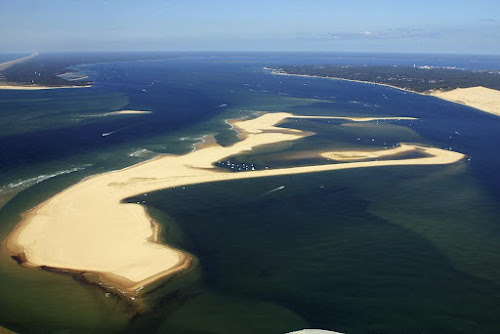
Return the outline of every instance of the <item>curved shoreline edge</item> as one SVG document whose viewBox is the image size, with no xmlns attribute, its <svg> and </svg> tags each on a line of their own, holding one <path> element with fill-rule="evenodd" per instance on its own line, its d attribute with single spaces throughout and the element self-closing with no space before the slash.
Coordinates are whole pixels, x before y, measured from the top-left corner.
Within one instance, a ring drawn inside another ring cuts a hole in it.
<svg viewBox="0 0 500 334">
<path fill-rule="evenodd" d="M 451 164 L 460 160 L 465 156 L 461 153 L 436 148 L 414 145 L 410 148 L 424 152 L 425 158 L 353 162 L 240 172 L 223 172 L 212 165 L 219 160 L 247 151 L 259 146 L 297 140 L 313 134 L 301 130 L 281 128 L 276 126 L 286 118 L 325 119 L 339 119 L 362 122 L 378 120 L 411 120 L 416 119 L 411 117 L 360 117 L 297 116 L 287 113 L 280 112 L 265 114 L 254 119 L 231 122 L 244 139 L 226 148 L 214 142 L 182 156 L 164 155 L 124 169 L 89 177 L 55 195 L 24 214 L 21 221 L 8 236 L 4 243 L 8 254 L 24 266 L 32 268 L 48 268 L 73 273 L 96 274 L 102 283 L 111 285 L 134 300 L 142 288 L 158 280 L 190 268 L 191 256 L 187 253 L 159 242 L 159 224 L 154 221 L 140 203 L 123 203 L 124 198 L 147 196 L 148 192 L 202 183 L 262 177 L 311 173 L 356 168 L 386 166 Z"/>
<path fill-rule="evenodd" d="M 293 74 L 280 72 L 273 68 L 264 67 L 264 69 L 274 75 L 301 77 L 326 79 L 361 83 L 387 87 L 424 96 L 431 96 L 446 101 L 467 106 L 493 115 L 500 116 L 500 91 L 480 86 L 464 88 L 457 88 L 447 91 L 435 90 L 429 91 L 424 93 L 388 84 L 368 81 L 349 79 L 338 77 L 332 77 L 315 75 L 299 74 Z"/>
<path fill-rule="evenodd" d="M 0 90 L 27 90 L 31 91 L 36 90 L 47 90 L 69 88 L 89 88 L 93 85 L 77 85 L 55 86 L 50 86 L 31 84 L 12 82 L 6 82 L 0 81 Z M 12 60 L 6 62 L 0 63 L 0 72 L 14 65 L 24 62 L 36 57 L 40 54 L 38 52 L 34 52 L 34 53 L 28 56 Z"/>
<path fill-rule="evenodd" d="M 30 85 L 10 84 L 8 83 L 0 83 L 0 90 L 27 90 L 31 91 L 36 90 L 48 90 L 59 89 L 80 88 L 90 88 L 94 86 L 90 85 L 86 85 L 58 86 L 52 86 Z"/>
</svg>

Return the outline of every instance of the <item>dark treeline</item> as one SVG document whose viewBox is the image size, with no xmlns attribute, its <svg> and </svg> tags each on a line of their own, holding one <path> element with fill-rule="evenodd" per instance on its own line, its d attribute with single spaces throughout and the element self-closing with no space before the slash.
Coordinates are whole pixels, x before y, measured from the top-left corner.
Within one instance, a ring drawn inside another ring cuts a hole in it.
<svg viewBox="0 0 500 334">
<path fill-rule="evenodd" d="M 307 75 L 355 80 L 385 84 L 418 92 L 426 92 L 432 90 L 449 90 L 457 88 L 463 88 L 479 86 L 500 90 L 500 71 L 487 71 L 451 69 L 447 68 L 419 67 L 377 66 L 345 66 L 323 65 L 306 65 L 304 66 L 283 66 L 275 68 L 275 71 L 282 73 L 302 75 Z"/>
</svg>

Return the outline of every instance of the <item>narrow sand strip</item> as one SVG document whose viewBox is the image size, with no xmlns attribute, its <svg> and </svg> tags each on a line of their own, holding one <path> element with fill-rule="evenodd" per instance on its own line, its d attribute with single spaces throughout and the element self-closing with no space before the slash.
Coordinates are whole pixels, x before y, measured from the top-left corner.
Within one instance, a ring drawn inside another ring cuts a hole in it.
<svg viewBox="0 0 500 334">
<path fill-rule="evenodd" d="M 479 86 L 480 87 L 463 88 L 459 88 L 449 91 L 444 92 L 438 91 L 432 92 L 431 95 L 451 102 L 462 104 L 493 114 L 500 116 L 500 91 Z"/>
<path fill-rule="evenodd" d="M 70 86 L 52 86 L 30 85 L 24 85 L 8 84 L 4 84 L 0 83 L 0 90 L 46 90 L 57 89 L 78 88 L 88 88 L 92 87 L 92 85 Z"/>
<path fill-rule="evenodd" d="M 352 117 L 332 116 L 294 116 L 289 118 L 306 119 L 329 119 L 344 120 L 348 120 L 356 122 L 365 122 L 383 120 L 416 120 L 419 118 L 409 117 Z"/>
<path fill-rule="evenodd" d="M 292 74 L 278 71 L 278 70 L 271 68 L 264 67 L 264 70 L 270 70 L 270 74 L 276 75 L 298 77 L 312 78 L 327 79 L 341 81 L 355 82 L 360 83 L 374 85 L 387 87 L 399 90 L 406 92 L 410 92 L 418 94 L 423 94 L 409 89 L 388 84 L 362 80 L 350 79 L 339 77 L 333 77 L 316 75 L 300 74 Z"/>
<path fill-rule="evenodd" d="M 146 110 L 119 110 L 121 111 L 117 111 L 105 113 L 100 115 L 101 116 L 107 116 L 122 115 L 126 115 L 133 114 L 131 115 L 140 114 L 152 114 L 152 111 Z"/>
<path fill-rule="evenodd" d="M 0 326 L 0 334 L 16 334 L 16 332 L 10 330 L 4 327 Z"/>
<path fill-rule="evenodd" d="M 275 113 L 267 113 L 257 118 L 246 121 L 234 121 L 229 123 L 233 126 L 237 123 L 239 127 L 244 133 L 251 134 L 257 134 L 266 131 L 275 131 L 282 132 L 287 131 L 293 133 L 302 133 L 302 131 L 295 129 L 281 128 L 276 126 L 282 121 L 287 118 L 298 119 L 314 119 L 347 120 L 357 122 L 366 122 L 382 120 L 417 120 L 417 118 L 411 117 L 356 117 L 334 116 L 307 116 L 293 115 L 288 113 L 279 112 Z"/>
<path fill-rule="evenodd" d="M 305 329 L 301 330 L 287 333 L 288 334 L 343 334 L 343 333 L 326 330 L 316 329 Z"/>
<path fill-rule="evenodd" d="M 434 148 L 414 146 L 430 156 L 426 158 L 345 163 L 233 173 L 214 168 L 213 163 L 226 157 L 248 151 L 257 146 L 295 140 L 312 134 L 297 130 L 282 129 L 274 126 L 286 118 L 296 116 L 286 113 L 265 114 L 255 119 L 235 122 L 234 126 L 243 134 L 245 139 L 229 147 L 225 147 L 212 143 L 183 156 L 167 155 L 117 171 L 90 177 L 50 198 L 25 214 L 21 222 L 8 237 L 5 244 L 10 254 L 17 257 L 18 261 L 29 267 L 46 267 L 63 269 L 75 272 L 96 272 L 102 280 L 133 295 L 142 287 L 158 279 L 185 269 L 191 265 L 189 255 L 158 242 L 158 226 L 149 216 L 140 202 L 128 204 L 122 203 L 123 199 L 133 196 L 146 196 L 149 192 L 173 187 L 219 181 L 307 173 L 379 166 L 447 164 L 457 162 L 465 156 L 460 153 Z"/>
<path fill-rule="evenodd" d="M 1 63 L 0 64 L 0 71 L 4 70 L 16 64 L 20 63 L 38 56 L 38 54 L 39 53 L 35 52 L 34 53 L 28 56 L 20 58 L 5 62 Z"/>
<path fill-rule="evenodd" d="M 370 159 L 376 159 L 389 156 L 395 156 L 414 151 L 418 150 L 420 148 L 418 146 L 401 143 L 400 146 L 394 148 L 374 151 L 347 151 L 329 152 L 325 152 L 319 155 L 328 159 L 339 161 L 350 161 Z"/>
<path fill-rule="evenodd" d="M 47 90 L 51 89 L 74 88 L 87 88 L 92 87 L 92 85 L 78 86 L 79 85 L 67 86 L 53 86 L 33 85 L 21 84 L 5 82 L 0 82 L 0 90 Z M 0 71 L 4 70 L 16 64 L 21 63 L 28 60 L 38 56 L 38 52 L 32 53 L 32 55 L 2 63 L 0 63 Z"/>
</svg>

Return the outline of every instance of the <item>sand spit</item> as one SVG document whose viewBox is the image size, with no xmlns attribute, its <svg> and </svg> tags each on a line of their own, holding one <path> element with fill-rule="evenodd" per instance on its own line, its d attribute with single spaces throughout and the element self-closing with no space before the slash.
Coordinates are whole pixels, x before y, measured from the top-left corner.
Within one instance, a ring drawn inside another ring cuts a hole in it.
<svg viewBox="0 0 500 334">
<path fill-rule="evenodd" d="M 316 78 L 336 80 L 344 81 L 355 82 L 374 85 L 387 87 L 407 92 L 410 92 L 418 94 L 423 94 L 406 88 L 404 88 L 388 84 L 381 83 L 369 81 L 350 79 L 339 77 L 334 77 L 314 75 L 302 74 L 292 74 L 278 71 L 278 70 L 271 68 L 264 67 L 264 70 L 270 71 L 270 73 L 274 75 L 289 76 L 301 77 L 312 78 Z"/>
<path fill-rule="evenodd" d="M 88 88 L 93 86 L 91 85 L 87 85 L 81 86 L 83 85 L 63 86 L 53 86 L 33 85 L 23 84 L 4 82 L 0 82 L 0 90 L 47 90 L 51 89 L 72 88 Z M 38 56 L 38 52 L 32 53 L 32 55 L 2 63 L 0 63 L 0 71 L 4 70 L 16 64 L 21 63 L 28 60 Z"/>
<path fill-rule="evenodd" d="M 37 54 L 39 53 L 35 52 L 34 53 L 28 56 L 20 58 L 5 62 L 1 63 L 0 64 L 0 71 L 8 68 L 16 64 L 26 61 L 35 57 L 39 55 Z"/>
<path fill-rule="evenodd" d="M 27 267 L 47 267 L 82 273 L 96 273 L 101 280 L 133 296 L 144 286 L 158 279 L 178 272 L 188 268 L 191 262 L 188 254 L 160 243 L 158 239 L 158 225 L 154 222 L 140 203 L 122 203 L 123 199 L 134 196 L 146 196 L 150 192 L 162 189 L 208 182 L 307 173 L 379 166 L 439 164 L 453 163 L 465 157 L 460 153 L 434 148 L 414 146 L 429 156 L 425 158 L 343 163 L 231 173 L 221 171 L 212 164 L 232 155 L 251 150 L 257 146 L 301 139 L 312 134 L 297 130 L 275 127 L 280 122 L 295 115 L 285 113 L 274 113 L 261 116 L 257 118 L 233 123 L 244 139 L 228 148 L 212 143 L 183 156 L 166 155 L 120 170 L 90 177 L 59 193 L 26 213 L 20 223 L 8 237 L 5 244 L 8 252 Z"/>
<path fill-rule="evenodd" d="M 459 88 L 449 91 L 444 92 L 440 91 L 435 91 L 430 94 L 431 95 L 448 101 L 466 105 L 486 112 L 500 116 L 500 91 L 479 86 L 480 87 L 463 88 Z"/>
<path fill-rule="evenodd" d="M 287 333 L 290 334 L 343 334 L 343 333 L 326 330 L 316 329 L 304 329 L 297 331 Z"/>
<path fill-rule="evenodd" d="M 16 334 L 16 332 L 10 330 L 4 327 L 0 326 L 0 334 Z"/>
<path fill-rule="evenodd" d="M 293 116 L 289 118 L 306 119 L 322 119 L 343 120 L 348 120 L 356 122 L 367 122 L 371 121 L 388 120 L 416 120 L 419 118 L 409 117 L 353 117 L 333 116 Z"/>
<path fill-rule="evenodd" d="M 77 88 L 89 88 L 93 86 L 91 85 L 84 85 L 76 86 L 78 85 L 70 86 L 52 86 L 30 85 L 22 85 L 6 83 L 0 83 L 0 90 L 47 90 L 56 89 Z"/>
<path fill-rule="evenodd" d="M 100 116 L 106 116 L 123 115 L 127 115 L 146 114 L 152 114 L 152 111 L 146 110 L 119 110 L 121 111 L 117 111 L 105 113 Z"/>
<path fill-rule="evenodd" d="M 376 159 L 391 156 L 397 156 L 406 153 L 414 151 L 419 150 L 419 146 L 401 143 L 398 147 L 388 149 L 373 151 L 348 151 L 324 152 L 319 155 L 328 159 L 339 161 L 352 161 L 370 159 Z"/>
</svg>

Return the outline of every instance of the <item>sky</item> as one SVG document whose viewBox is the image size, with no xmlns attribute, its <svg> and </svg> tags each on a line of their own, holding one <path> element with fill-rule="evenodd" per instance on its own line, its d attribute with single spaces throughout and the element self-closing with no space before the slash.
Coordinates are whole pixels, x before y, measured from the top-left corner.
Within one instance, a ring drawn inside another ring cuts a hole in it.
<svg viewBox="0 0 500 334">
<path fill-rule="evenodd" d="M 145 0 L 141 1 L 123 0 L 0 0 L 0 53 L 16 52 L 83 51 L 313 51 L 336 52 L 372 52 L 500 54 L 500 0 L 421 0 L 417 1 L 405 0 L 246 0 Z"/>
</svg>

